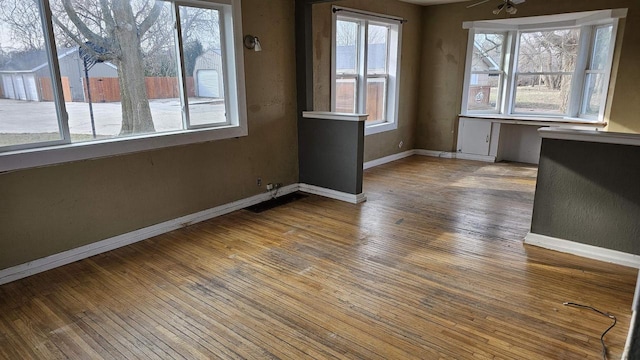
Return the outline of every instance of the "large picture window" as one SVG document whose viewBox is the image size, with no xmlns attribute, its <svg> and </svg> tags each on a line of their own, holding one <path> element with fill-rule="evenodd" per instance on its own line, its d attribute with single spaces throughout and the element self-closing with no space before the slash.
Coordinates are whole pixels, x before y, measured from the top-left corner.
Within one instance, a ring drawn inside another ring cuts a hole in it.
<svg viewBox="0 0 640 360">
<path fill-rule="evenodd" d="M 608 86 L 618 17 L 624 16 L 626 12 L 621 10 L 603 10 L 590 12 L 517 19 L 487 21 L 467 24 L 470 32 L 462 111 L 463 115 L 496 115 L 544 118 L 578 118 L 589 121 L 603 121 Z"/>
<path fill-rule="evenodd" d="M 67 160 L 118 153 L 246 134 L 246 122 L 241 49 L 234 40 L 240 35 L 239 6 L 235 0 L 222 3 L 195 1 L 113 0 L 39 0 L 33 1 L 3 0 L 0 9 L 0 95 L 0 154 L 14 155 L 28 149 L 52 150 L 76 143 L 87 146 L 74 146 L 76 152 L 85 150 L 93 155 L 76 154 Z M 87 150 L 93 143 L 102 144 L 99 151 Z M 121 151 L 117 148 L 122 141 L 130 142 Z"/>
<path fill-rule="evenodd" d="M 332 68 L 332 111 L 350 113 L 365 113 L 369 115 L 366 124 L 366 133 L 369 134 L 397 128 L 397 102 L 398 92 L 400 35 L 402 20 L 374 14 L 334 7 L 334 26 Z"/>
</svg>

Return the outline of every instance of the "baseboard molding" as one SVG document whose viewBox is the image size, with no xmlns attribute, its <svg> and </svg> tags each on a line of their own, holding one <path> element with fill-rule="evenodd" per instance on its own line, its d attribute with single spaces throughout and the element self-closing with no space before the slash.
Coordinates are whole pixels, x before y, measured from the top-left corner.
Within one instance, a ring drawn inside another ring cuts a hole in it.
<svg viewBox="0 0 640 360">
<path fill-rule="evenodd" d="M 470 160 L 486 162 L 496 162 L 496 156 L 488 156 L 455 152 L 440 151 L 428 150 L 420 149 L 422 150 L 416 150 L 416 154 L 424 156 L 436 157 L 440 158 L 457 159 Z"/>
<path fill-rule="evenodd" d="M 455 154 L 455 158 L 460 159 L 466 160 L 470 160 L 486 162 L 495 163 L 496 161 L 496 156 L 488 156 L 472 154 L 462 153 L 459 152 Z"/>
<path fill-rule="evenodd" d="M 196 223 L 223 215 L 269 200 L 271 196 L 268 192 L 250 197 L 185 216 L 167 221 L 144 228 L 59 253 L 29 262 L 0 270 L 0 285 L 7 283 L 77 261 L 128 245 Z M 280 188 L 278 194 L 283 195 L 300 190 L 299 184 L 293 184 Z"/>
<path fill-rule="evenodd" d="M 635 268 L 640 268 L 640 256 L 623 252 L 575 242 L 533 233 L 530 232 L 525 236 L 524 243 L 548 249 L 571 254 L 588 258 L 607 262 Z"/>
<path fill-rule="evenodd" d="M 456 153 L 444 151 L 429 150 L 421 149 L 417 149 L 414 153 L 418 155 L 425 156 L 443 158 L 452 159 L 456 158 Z"/>
<path fill-rule="evenodd" d="M 301 183 L 299 186 L 299 191 L 306 192 L 312 194 L 339 200 L 356 204 L 366 201 L 366 197 L 364 193 L 356 194 L 352 194 L 329 189 L 320 187 L 313 185 L 305 184 Z"/>
<path fill-rule="evenodd" d="M 450 159 L 461 159 L 495 163 L 497 160 L 495 156 L 487 156 L 453 152 L 432 150 L 420 149 L 414 149 L 406 151 L 366 162 L 362 165 L 364 170 L 388 163 L 394 161 L 414 155 L 426 156 Z"/>
<path fill-rule="evenodd" d="M 410 150 L 395 154 L 394 154 L 373 160 L 364 163 L 363 168 L 364 170 L 381 165 L 408 157 L 416 154 L 416 150 Z"/>
</svg>

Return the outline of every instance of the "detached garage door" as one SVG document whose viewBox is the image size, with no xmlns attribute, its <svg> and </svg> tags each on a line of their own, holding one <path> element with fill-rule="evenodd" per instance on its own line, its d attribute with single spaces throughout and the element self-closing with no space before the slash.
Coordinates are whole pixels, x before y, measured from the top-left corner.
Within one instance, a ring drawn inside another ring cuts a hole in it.
<svg viewBox="0 0 640 360">
<path fill-rule="evenodd" d="M 201 97 L 220 98 L 220 90 L 219 75 L 217 70 L 207 69 L 197 70 L 197 80 L 198 96 Z"/>
<path fill-rule="evenodd" d="M 12 76 L 10 75 L 2 75 L 2 84 L 4 93 L 4 97 L 10 99 L 15 99 L 16 97 L 13 84 Z"/>
<path fill-rule="evenodd" d="M 6 75 L 2 75 L 2 85 L 4 92 L 4 97 L 11 99 L 39 101 L 38 90 L 36 83 L 36 77 L 32 74 L 8 74 Z"/>
<path fill-rule="evenodd" d="M 29 75 L 24 75 L 24 80 L 25 92 L 27 99 L 27 100 L 38 101 L 39 101 L 38 90 L 36 83 L 36 79 L 34 75 L 32 74 L 27 74 Z"/>
</svg>

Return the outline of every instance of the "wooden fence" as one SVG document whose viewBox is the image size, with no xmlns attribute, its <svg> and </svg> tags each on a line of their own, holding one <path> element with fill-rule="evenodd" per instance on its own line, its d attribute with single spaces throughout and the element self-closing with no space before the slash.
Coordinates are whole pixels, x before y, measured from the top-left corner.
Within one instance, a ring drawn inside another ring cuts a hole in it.
<svg viewBox="0 0 640 360">
<path fill-rule="evenodd" d="M 386 91 L 384 82 L 370 82 L 367 86 L 367 90 L 366 113 L 369 115 L 367 121 L 372 121 L 384 119 L 384 109 L 385 93 Z M 338 82 L 336 88 L 337 97 L 336 98 L 336 112 L 340 112 L 353 113 L 355 110 L 355 95 L 354 82 Z"/>
<path fill-rule="evenodd" d="M 53 101 L 54 97 L 51 79 L 46 77 L 38 77 L 39 85 L 40 97 L 41 101 Z M 61 80 L 63 91 L 63 97 L 66 102 L 71 102 L 72 98 L 69 77 L 62 77 Z"/>
<path fill-rule="evenodd" d="M 92 101 L 97 103 L 100 102 L 118 102 L 121 100 L 120 95 L 120 90 L 118 78 L 89 78 L 89 84 L 91 89 Z M 178 81 L 176 77 L 146 77 L 145 79 L 147 94 L 149 99 L 155 99 L 178 98 L 180 97 L 178 86 Z M 194 81 L 192 77 L 188 77 L 187 82 L 188 96 L 195 96 L 193 83 Z M 85 99 L 87 99 L 86 92 L 85 87 Z"/>
<path fill-rule="evenodd" d="M 121 99 L 118 78 L 108 78 L 89 78 L 89 83 L 91 91 L 92 102 L 96 103 L 103 102 L 119 102 Z M 178 82 L 176 77 L 146 77 L 145 79 L 147 94 L 149 99 L 179 98 Z M 50 78 L 42 77 L 39 79 L 40 93 L 42 101 L 53 101 L 54 99 L 52 86 Z M 67 103 L 72 101 L 70 82 L 68 77 L 62 77 L 62 83 L 64 99 Z M 189 77 L 186 79 L 188 96 L 193 98 L 195 95 L 194 77 Z M 85 98 L 85 102 L 88 102 L 87 91 L 86 86 L 84 89 Z"/>
</svg>

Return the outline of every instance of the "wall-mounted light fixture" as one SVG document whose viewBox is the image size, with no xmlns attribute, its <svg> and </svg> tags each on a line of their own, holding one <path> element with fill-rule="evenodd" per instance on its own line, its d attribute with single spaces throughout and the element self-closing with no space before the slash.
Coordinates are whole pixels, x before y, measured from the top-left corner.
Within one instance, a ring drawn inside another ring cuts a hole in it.
<svg viewBox="0 0 640 360">
<path fill-rule="evenodd" d="M 262 51 L 261 45 L 258 37 L 256 36 L 250 35 L 246 35 L 244 38 L 244 46 L 248 49 L 252 49 L 257 52 Z"/>
</svg>

